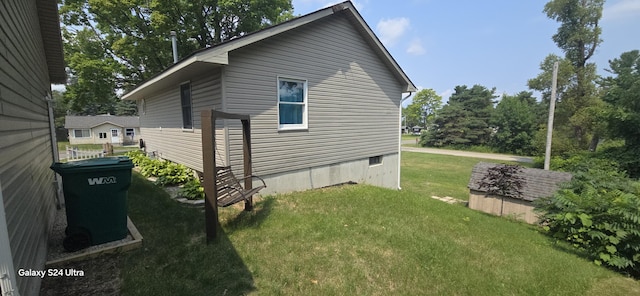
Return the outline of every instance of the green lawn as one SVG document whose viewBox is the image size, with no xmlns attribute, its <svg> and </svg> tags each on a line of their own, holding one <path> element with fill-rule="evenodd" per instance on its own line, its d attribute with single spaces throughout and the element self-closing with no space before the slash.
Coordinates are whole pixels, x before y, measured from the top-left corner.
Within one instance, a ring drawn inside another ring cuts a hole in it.
<svg viewBox="0 0 640 296">
<path fill-rule="evenodd" d="M 531 226 L 473 211 L 461 205 L 451 205 L 429 198 L 431 194 L 463 198 L 468 176 L 461 176 L 480 160 L 403 152 L 403 191 L 392 190 L 363 185 L 352 185 L 267 197 L 257 202 L 254 212 L 243 212 L 241 207 L 220 209 L 220 217 L 224 233 L 216 243 L 205 244 L 203 209 L 184 207 L 173 201 L 162 191 L 136 174 L 129 195 L 129 214 L 144 237 L 144 247 L 122 255 L 123 294 L 131 295 L 239 295 L 253 293 L 260 295 L 607 295 L 640 294 L 640 284 L 581 258 L 563 245 L 558 245 Z"/>
<path fill-rule="evenodd" d="M 417 193 L 426 196 L 449 196 L 459 199 L 468 200 L 469 192 L 467 186 L 471 173 L 471 168 L 480 161 L 489 162 L 516 164 L 523 166 L 529 166 L 532 164 L 527 164 L 511 162 L 452 156 L 420 153 L 403 152 L 401 159 L 402 165 L 401 187 L 406 191 Z"/>
<path fill-rule="evenodd" d="M 86 144 L 72 145 L 67 141 L 59 141 L 57 142 L 58 150 L 61 151 L 65 151 L 67 146 L 71 146 L 79 149 L 88 150 L 102 150 L 104 145 L 100 144 Z M 114 146 L 115 151 L 116 150 L 127 150 L 125 151 L 140 149 L 135 145 L 131 145 L 133 146 Z"/>
<path fill-rule="evenodd" d="M 103 148 L 102 144 L 81 144 L 79 145 L 74 145 L 72 146 L 80 149 L 91 150 L 100 150 Z M 58 141 L 57 143 L 59 151 L 64 151 L 68 145 L 70 148 L 72 145 L 67 141 Z"/>
<path fill-rule="evenodd" d="M 419 137 L 421 136 L 416 136 L 409 134 L 402 134 L 401 137 L 402 140 L 413 140 L 421 138 Z"/>
</svg>

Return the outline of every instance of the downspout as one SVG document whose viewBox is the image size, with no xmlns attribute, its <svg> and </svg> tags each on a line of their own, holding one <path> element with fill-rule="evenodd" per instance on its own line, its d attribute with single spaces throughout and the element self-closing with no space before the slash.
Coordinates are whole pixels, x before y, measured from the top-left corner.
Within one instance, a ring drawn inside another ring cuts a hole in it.
<svg viewBox="0 0 640 296">
<path fill-rule="evenodd" d="M 47 102 L 49 122 L 50 134 L 52 149 L 53 162 L 58 162 L 60 161 L 55 128 L 55 118 L 53 109 L 53 99 L 51 93 L 47 92 L 45 96 L 45 101 Z M 58 210 L 62 208 L 62 184 L 58 174 L 54 172 L 54 182 L 56 189 L 56 206 Z"/>
<path fill-rule="evenodd" d="M 399 123 L 397 133 L 398 131 L 398 183 L 397 181 L 398 186 L 398 190 L 402 189 L 400 185 L 401 173 L 401 157 L 402 133 L 400 128 L 402 125 L 402 103 L 409 98 L 412 94 L 412 92 L 408 92 L 410 93 L 405 97 L 401 99 L 399 109 Z"/>
</svg>

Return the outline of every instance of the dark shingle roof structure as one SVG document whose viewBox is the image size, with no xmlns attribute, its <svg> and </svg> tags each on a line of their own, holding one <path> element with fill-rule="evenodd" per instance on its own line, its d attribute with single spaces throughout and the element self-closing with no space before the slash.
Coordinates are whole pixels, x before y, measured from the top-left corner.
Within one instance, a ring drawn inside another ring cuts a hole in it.
<svg viewBox="0 0 640 296">
<path fill-rule="evenodd" d="M 522 194 L 521 199 L 528 201 L 532 201 L 538 198 L 551 196 L 560 188 L 560 184 L 572 180 L 572 173 L 553 171 L 548 171 L 540 169 L 527 168 L 523 168 L 520 177 L 522 177 L 524 182 L 522 189 Z M 481 190 L 479 184 L 490 168 L 500 165 L 501 164 L 481 162 L 474 166 L 468 186 L 469 189 L 482 192 L 487 192 L 484 188 Z"/>
<path fill-rule="evenodd" d="M 108 115 L 84 116 L 65 116 L 65 125 L 64 127 L 68 129 L 73 128 L 92 128 L 106 123 L 110 123 L 117 126 L 131 128 L 138 127 L 140 126 L 139 117 L 137 116 L 118 116 L 112 115 L 106 114 Z"/>
</svg>

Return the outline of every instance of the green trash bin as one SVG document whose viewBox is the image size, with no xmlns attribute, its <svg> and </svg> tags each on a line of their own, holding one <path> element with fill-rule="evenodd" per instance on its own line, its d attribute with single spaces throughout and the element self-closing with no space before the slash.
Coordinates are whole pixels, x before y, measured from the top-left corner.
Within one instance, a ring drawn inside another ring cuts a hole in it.
<svg viewBox="0 0 640 296">
<path fill-rule="evenodd" d="M 63 242 L 64 247 L 69 251 L 76 251 L 87 247 L 121 239 L 127 236 L 128 232 L 127 223 L 127 209 L 126 202 L 128 189 L 131 183 L 131 171 L 134 163 L 127 157 L 105 157 L 65 163 L 53 163 L 51 169 L 62 176 L 67 220 L 66 236 Z"/>
</svg>

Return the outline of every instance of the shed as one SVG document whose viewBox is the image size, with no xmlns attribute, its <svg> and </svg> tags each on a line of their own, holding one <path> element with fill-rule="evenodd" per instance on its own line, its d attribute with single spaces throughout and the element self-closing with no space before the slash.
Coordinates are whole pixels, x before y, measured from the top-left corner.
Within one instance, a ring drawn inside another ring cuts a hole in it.
<svg viewBox="0 0 640 296">
<path fill-rule="evenodd" d="M 519 198 L 493 195 L 487 192 L 485 188 L 480 188 L 479 184 L 490 168 L 498 166 L 500 164 L 481 162 L 473 167 L 468 186 L 470 190 L 469 204 L 469 208 L 500 216 L 513 216 L 526 222 L 532 224 L 537 222 L 538 218 L 536 214 L 533 210 L 535 206 L 531 203 L 538 198 L 552 196 L 560 187 L 562 183 L 570 181 L 573 178 L 571 173 L 529 168 L 522 168 L 520 175 L 523 181 L 522 194 Z"/>
<path fill-rule="evenodd" d="M 412 129 L 412 134 L 415 135 L 420 135 L 422 131 L 424 128 L 425 127 L 418 126 L 414 126 L 410 129 Z"/>
<path fill-rule="evenodd" d="M 126 145 L 137 144 L 140 137 L 140 122 L 138 116 L 117 116 L 106 114 L 105 115 L 87 116 L 65 116 L 65 127 L 68 131 L 68 138 L 71 145 L 84 144 L 98 144 L 109 143 L 119 145 Z"/>
<path fill-rule="evenodd" d="M 56 1 L 40 0 L 23 0 L 19 1 L 0 1 L 0 69 L 0 290 L 2 295 L 39 295 L 41 277 L 19 276 L 18 270 L 45 270 L 48 234 L 54 220 L 59 189 L 56 185 L 56 175 L 48 167 L 58 158 L 54 131 L 51 83 L 66 83 L 61 34 Z"/>
<path fill-rule="evenodd" d="M 366 183 L 389 188 L 399 188 L 400 165 L 400 104 L 403 93 L 417 91 L 414 85 L 378 39 L 351 2 L 347 1 L 238 38 L 195 52 L 124 95 L 123 99 L 136 100 L 139 108 L 141 131 L 147 150 L 162 158 L 183 164 L 198 171 L 202 171 L 201 111 L 213 109 L 228 113 L 250 115 L 254 173 L 263 177 L 268 186 L 262 194 L 290 192 L 348 182 Z M 216 160 L 223 165 L 232 165 L 235 174 L 242 175 L 242 132 L 238 122 L 222 121 L 216 124 Z"/>
</svg>

